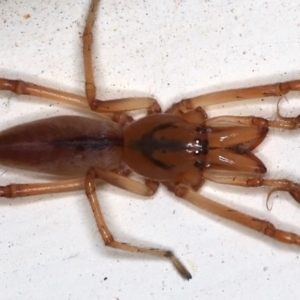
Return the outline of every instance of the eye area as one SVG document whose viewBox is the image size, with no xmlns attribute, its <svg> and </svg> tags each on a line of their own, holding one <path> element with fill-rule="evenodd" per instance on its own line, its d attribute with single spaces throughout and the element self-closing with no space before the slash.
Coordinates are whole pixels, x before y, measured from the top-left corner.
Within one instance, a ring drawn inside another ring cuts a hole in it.
<svg viewBox="0 0 300 300">
<path fill-rule="evenodd" d="M 196 139 L 194 142 L 194 144 L 192 146 L 195 155 L 204 154 L 205 156 L 208 152 L 208 141 L 204 139 L 205 140 Z"/>
<path fill-rule="evenodd" d="M 204 162 L 200 160 L 197 160 L 194 164 L 195 167 L 202 170 L 204 166 Z"/>
<path fill-rule="evenodd" d="M 196 128 L 196 132 L 197 132 L 201 134 L 207 133 L 206 132 L 206 128 L 203 126 L 199 126 Z"/>
</svg>

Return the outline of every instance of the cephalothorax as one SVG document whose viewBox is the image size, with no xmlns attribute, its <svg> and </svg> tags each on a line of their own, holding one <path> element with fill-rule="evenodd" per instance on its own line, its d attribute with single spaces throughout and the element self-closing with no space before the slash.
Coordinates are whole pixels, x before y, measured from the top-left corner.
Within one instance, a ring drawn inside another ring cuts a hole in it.
<svg viewBox="0 0 300 300">
<path fill-rule="evenodd" d="M 86 110 L 91 110 L 100 114 L 99 120 L 74 116 L 62 116 L 36 121 L 11 128 L 0 133 L 0 163 L 4 165 L 52 174 L 60 176 L 57 181 L 37 184 L 13 184 L 6 186 L 0 186 L 0 197 L 16 197 L 81 190 L 85 190 L 93 211 L 98 228 L 106 245 L 132 252 L 140 252 L 169 258 L 182 276 L 187 279 L 191 279 L 191 274 L 170 250 L 146 248 L 115 241 L 106 225 L 96 195 L 97 179 L 140 195 L 147 196 L 154 194 L 160 182 L 176 195 L 209 212 L 251 228 L 283 243 L 300 245 L 300 235 L 276 229 L 273 224 L 232 209 L 200 195 L 197 191 L 206 180 L 227 184 L 249 187 L 267 186 L 271 188 L 268 197 L 275 190 L 287 191 L 296 201 L 300 203 L 300 185 L 285 179 L 265 179 L 266 167 L 252 152 L 266 137 L 269 127 L 274 127 L 290 130 L 298 128 L 300 123 L 300 116 L 293 118 L 283 118 L 278 113 L 278 119 L 272 120 L 250 116 L 243 117 L 227 116 L 208 118 L 202 107 L 210 105 L 252 98 L 284 95 L 290 91 L 300 91 L 300 80 L 255 87 L 217 92 L 183 100 L 175 104 L 163 113 L 155 98 L 130 98 L 105 101 L 97 100 L 96 96 L 91 56 L 92 36 L 92 26 L 99 0 L 92 0 L 83 37 L 84 45 L 85 85 L 86 97 L 47 88 L 23 81 L 0 78 L 0 90 L 9 90 L 18 94 L 27 94 L 71 105 Z M 125 111 L 147 109 L 147 116 L 135 121 Z M 131 171 L 143 177 L 144 182 L 137 181 L 129 177 Z"/>
</svg>

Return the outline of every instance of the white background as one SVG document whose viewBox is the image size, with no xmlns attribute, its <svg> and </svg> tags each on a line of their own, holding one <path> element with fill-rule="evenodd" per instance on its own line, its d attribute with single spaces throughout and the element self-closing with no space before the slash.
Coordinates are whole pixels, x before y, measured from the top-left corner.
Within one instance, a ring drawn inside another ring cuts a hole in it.
<svg viewBox="0 0 300 300">
<path fill-rule="evenodd" d="M 0 203 L 0 299 L 180 299 L 296 299 L 300 297 L 300 264 L 298 247 L 283 245 L 261 235 L 196 209 L 161 188 L 155 196 L 145 199 L 105 185 L 98 193 L 108 226 L 119 240 L 149 247 L 172 248 L 193 274 L 193 279 L 187 282 L 179 276 L 168 261 L 141 255 L 128 254 L 105 247 L 97 231 L 90 207 L 83 192 L 18 199 L 2 199 Z M 164 109 L 180 99 L 216 90 L 276 82 L 300 78 L 300 1 L 268 0 L 264 1 L 180 0 L 103 0 L 95 27 L 95 42 L 94 53 L 98 98 L 107 99 L 134 96 L 154 96 Z M 41 1 L 2 1 L 0 5 L 0 77 L 17 78 L 72 92 L 83 93 L 84 81 L 81 37 L 90 1 L 47 0 Z M 266 209 L 267 188 L 245 189 L 207 183 L 203 189 L 204 194 L 241 210 L 271 221 L 282 229 L 300 232 L 300 206 L 288 194 L 280 192 L 272 196 L 272 211 Z M 269 171 L 268 177 L 298 180 L 300 173 L 300 137 L 298 131 L 286 132 L 272 129 L 266 140 L 255 152 L 265 163 Z M 0 92 L 1 129 L 30 120 L 61 114 L 77 114 L 76 111 L 42 100 Z M 271 118 L 276 117 L 276 98 L 211 107 L 207 110 L 210 116 L 225 114 L 251 114 Z M 38 181 L 41 176 L 1 167 L 1 184 Z M 300 112 L 298 93 L 292 93 L 280 103 L 282 114 L 297 116 Z"/>
</svg>

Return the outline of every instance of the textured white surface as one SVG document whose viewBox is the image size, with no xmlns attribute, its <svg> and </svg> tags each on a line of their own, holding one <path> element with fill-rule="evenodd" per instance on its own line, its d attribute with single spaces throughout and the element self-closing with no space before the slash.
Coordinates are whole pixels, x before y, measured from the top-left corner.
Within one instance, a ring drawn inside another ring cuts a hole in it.
<svg viewBox="0 0 300 300">
<path fill-rule="evenodd" d="M 179 200 L 162 189 L 152 199 L 146 200 L 111 187 L 105 187 L 99 194 L 105 217 L 116 238 L 124 241 L 152 247 L 161 246 L 172 248 L 192 273 L 193 279 L 187 283 L 181 279 L 168 261 L 119 252 L 105 247 L 98 235 L 89 205 L 83 192 L 60 196 L 55 195 L 12 200 L 0 200 L 0 287 L 1 299 L 197 299 L 297 299 L 300 295 L 299 279 L 300 273 L 299 248 L 282 245 L 230 223 L 202 212 Z M 95 69 L 99 97 L 107 99 L 135 95 L 153 95 L 165 108 L 182 98 L 216 90 L 282 81 L 300 78 L 300 1 L 265 0 L 259 1 L 187 0 L 183 1 L 159 0 L 103 0 L 95 27 Z M 89 1 L 52 0 L 23 2 L 15 1 L 0 1 L 0 76 L 21 79 L 79 93 L 83 92 L 82 44 L 81 38 Z M 203 190 L 206 195 L 245 211 L 270 220 L 279 227 L 300 233 L 300 207 L 287 194 L 279 193 L 273 196 L 273 208 L 270 213 L 265 207 L 266 189 L 243 189 L 206 184 Z M 272 130 L 267 140 L 259 148 L 259 157 L 265 161 L 272 177 L 299 180 L 300 142 L 299 132 L 286 132 Z M 0 96 L 1 129 L 29 120 L 75 112 L 52 103 L 2 92 Z M 224 114 L 252 114 L 269 117 L 276 116 L 276 99 L 212 107 L 208 109 L 210 116 Z M 39 177 L 1 167 L 1 184 L 37 181 Z M 283 115 L 296 115 L 300 113 L 299 94 L 294 93 L 281 103 Z"/>
</svg>

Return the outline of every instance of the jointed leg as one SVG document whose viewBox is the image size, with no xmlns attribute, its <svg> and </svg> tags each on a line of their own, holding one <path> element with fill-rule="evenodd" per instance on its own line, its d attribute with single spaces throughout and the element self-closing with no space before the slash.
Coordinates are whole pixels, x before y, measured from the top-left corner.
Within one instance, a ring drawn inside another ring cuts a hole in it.
<svg viewBox="0 0 300 300">
<path fill-rule="evenodd" d="M 247 88 L 242 88 L 222 91 L 210 93 L 202 95 L 192 98 L 183 100 L 179 102 L 174 104 L 167 112 L 173 113 L 179 110 L 183 112 L 186 112 L 200 106 L 203 107 L 218 104 L 236 101 L 266 97 L 273 96 L 282 96 L 286 94 L 291 91 L 300 91 L 300 80 L 295 80 L 281 83 L 277 83 L 268 85 L 258 86 Z"/>
<path fill-rule="evenodd" d="M 289 232 L 277 229 L 273 224 L 267 221 L 259 219 L 235 210 L 231 208 L 216 202 L 197 193 L 184 186 L 179 185 L 173 188 L 174 193 L 179 197 L 184 199 L 188 201 L 201 209 L 203 209 L 211 213 L 245 226 L 254 230 L 262 233 L 276 240 L 287 244 L 291 244 L 300 245 L 300 236 L 291 232 Z"/>
<path fill-rule="evenodd" d="M 74 106 L 80 109 L 90 110 L 85 97 L 76 94 L 65 92 L 50 88 L 34 84 L 30 82 L 25 82 L 21 80 L 13 80 L 2 78 L 0 78 L 0 90 L 7 90 L 19 95 L 28 95 L 36 97 L 42 98 L 61 103 Z"/>
<path fill-rule="evenodd" d="M 83 177 L 72 179 L 68 179 L 57 181 L 42 183 L 16 184 L 10 184 L 6 186 L 0 186 L 0 197 L 11 198 L 24 197 L 38 195 L 59 193 L 83 190 L 85 189 L 85 178 Z M 126 173 L 125 175 L 116 174 L 118 173 L 111 171 L 107 171 L 99 169 L 95 169 L 96 175 L 97 173 L 97 178 L 107 183 L 143 196 L 150 196 L 154 194 L 158 188 L 158 184 L 156 182 L 149 180 L 145 180 L 145 183 L 141 183 L 132 179 L 126 177 Z M 97 184 L 100 182 L 97 180 Z"/>
<path fill-rule="evenodd" d="M 152 181 L 146 181 L 145 184 L 140 183 L 126 177 L 110 171 L 105 171 L 98 169 L 95 170 L 91 169 L 87 174 L 85 178 L 81 178 L 36 184 L 12 184 L 5 186 L 0 186 L 0 197 L 12 198 L 54 193 L 67 192 L 81 190 L 85 190 L 92 208 L 98 228 L 106 245 L 127 251 L 145 253 L 170 259 L 173 264 L 180 274 L 186 279 L 191 279 L 191 275 L 179 260 L 171 251 L 156 249 L 139 247 L 116 241 L 114 239 L 105 222 L 100 208 L 95 190 L 96 186 L 95 179 L 99 179 L 106 182 L 129 191 L 146 196 L 152 195 L 157 190 L 158 184 Z"/>
<path fill-rule="evenodd" d="M 3 78 L 0 78 L 0 90 L 7 90 L 19 95 L 28 95 L 45 99 L 65 104 L 74 106 L 80 109 L 88 110 L 90 111 L 91 109 L 87 102 L 86 97 L 77 94 L 66 92 L 61 91 L 32 83 L 19 80 L 15 80 Z M 94 112 L 105 114 L 115 112 L 136 110 L 143 109 L 148 109 L 149 112 L 160 112 L 160 107 L 157 103 L 155 99 L 149 98 L 124 98 L 126 99 L 109 100 L 105 101 L 95 100 L 96 102 L 102 104 Z"/>
<path fill-rule="evenodd" d="M 50 194 L 68 192 L 75 191 L 84 190 L 84 178 L 82 177 L 80 178 L 72 179 L 56 181 L 52 182 L 42 183 L 32 184 L 34 183 L 26 184 L 10 184 L 6 186 L 0 186 L 0 197 L 11 198 L 24 197 L 37 195 Z"/>
<path fill-rule="evenodd" d="M 144 196 L 152 196 L 156 191 L 158 187 L 158 183 L 157 183 L 153 181 L 147 180 L 146 179 L 144 184 L 132 179 L 125 176 L 120 175 L 114 172 L 105 170 L 97 169 L 93 169 L 94 171 L 94 177 L 102 180 L 107 183 L 120 188 L 131 192 L 137 194 Z"/>
<path fill-rule="evenodd" d="M 163 250 L 150 248 L 145 248 L 127 244 L 122 242 L 116 241 L 108 228 L 105 223 L 97 197 L 95 189 L 95 185 L 94 178 L 99 177 L 107 181 L 111 181 L 111 174 L 107 173 L 99 172 L 99 170 L 95 170 L 91 169 L 87 174 L 85 184 L 86 193 L 91 205 L 98 228 L 101 235 L 106 245 L 115 248 L 120 249 L 131 252 L 142 253 L 150 254 L 156 256 L 169 258 L 175 267 L 181 275 L 186 279 L 191 279 L 191 275 L 188 271 L 175 255 L 171 251 L 167 250 Z M 120 185 L 117 183 L 118 186 L 123 186 L 124 189 L 129 189 L 130 184 L 125 183 Z M 134 191 L 135 187 L 130 190 Z"/>
<path fill-rule="evenodd" d="M 156 113 L 162 111 L 156 100 L 152 98 L 142 97 L 120 99 L 116 99 L 105 101 L 95 99 L 96 95 L 96 91 L 94 81 L 91 53 L 92 43 L 92 28 L 95 18 L 95 13 L 99 0 L 92 0 L 83 37 L 84 47 L 84 60 L 86 84 L 86 97 L 49 88 L 20 80 L 13 80 L 2 78 L 0 78 L 0 90 L 7 90 L 20 95 L 29 95 L 46 99 L 74 106 L 81 109 L 104 113 L 104 116 L 115 118 L 110 113 L 143 109 L 147 109 L 149 113 Z"/>
<path fill-rule="evenodd" d="M 92 110 L 100 112 L 115 112 L 137 110 L 143 109 L 147 109 L 149 113 L 157 113 L 161 111 L 161 109 L 159 105 L 155 99 L 146 97 L 137 97 L 131 98 L 117 99 L 105 101 L 97 100 L 96 97 L 96 88 L 94 80 L 92 57 L 92 51 L 93 35 L 92 30 L 96 15 L 96 11 L 99 5 L 100 0 L 92 0 L 86 23 L 86 26 L 84 31 L 83 40 L 84 65 L 85 71 L 85 86 L 86 96 L 88 104 Z"/>
<path fill-rule="evenodd" d="M 289 193 L 299 204 L 300 202 L 300 185 L 291 181 L 284 179 L 266 179 L 257 177 L 235 176 L 220 176 L 208 171 L 203 173 L 203 177 L 208 180 L 219 183 L 223 184 L 227 184 L 240 186 L 247 187 L 260 187 L 264 186 L 268 187 L 272 187 L 271 191 L 268 194 L 268 199 L 273 192 L 280 191 L 285 191 Z"/>
<path fill-rule="evenodd" d="M 178 115 L 183 119 L 190 123 L 195 124 L 202 124 L 207 119 L 207 115 L 204 109 L 200 107 L 198 107 L 194 109 L 187 112 L 177 111 L 173 112 L 172 114 Z M 168 113 L 168 111 L 165 112 Z"/>
<path fill-rule="evenodd" d="M 223 116 L 211 118 L 206 120 L 205 124 L 209 126 L 217 126 L 223 123 L 229 123 L 242 125 L 249 126 L 253 125 L 261 127 L 268 127 L 279 128 L 287 130 L 293 130 L 298 128 L 300 124 L 300 115 L 297 117 L 283 117 L 279 115 L 279 118 L 275 120 L 270 120 L 259 117 L 249 116 Z"/>
<path fill-rule="evenodd" d="M 19 95 L 28 95 L 45 99 L 73 106 L 77 108 L 89 111 L 97 114 L 103 117 L 109 118 L 123 126 L 129 123 L 133 120 L 132 117 L 121 111 L 117 113 L 109 113 L 93 111 L 89 107 L 85 96 L 83 96 L 67 92 L 65 92 L 43 86 L 37 85 L 33 83 L 29 82 L 25 82 L 21 80 L 13 80 L 2 78 L 0 78 L 0 90 L 7 90 Z"/>
<path fill-rule="evenodd" d="M 96 98 L 96 88 L 94 80 L 93 68 L 92 57 L 92 47 L 93 37 L 92 28 L 95 21 L 96 15 L 96 11 L 99 5 L 100 0 L 91 0 L 90 8 L 86 22 L 86 24 L 83 36 L 83 46 L 85 77 L 85 89 L 86 97 L 88 101 L 88 105 L 91 107 Z"/>
</svg>

